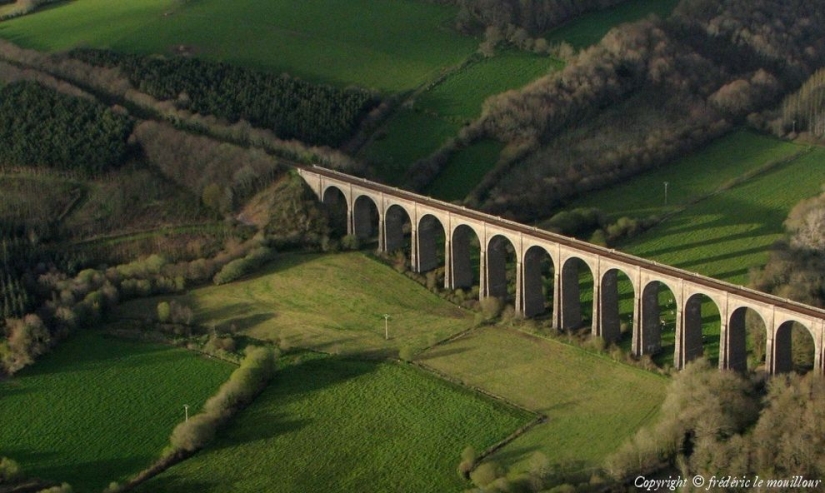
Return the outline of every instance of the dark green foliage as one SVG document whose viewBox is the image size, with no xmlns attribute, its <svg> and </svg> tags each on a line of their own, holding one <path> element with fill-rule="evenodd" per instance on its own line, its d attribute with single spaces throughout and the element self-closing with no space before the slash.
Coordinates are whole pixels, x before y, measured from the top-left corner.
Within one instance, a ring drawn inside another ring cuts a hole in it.
<svg viewBox="0 0 825 493">
<path fill-rule="evenodd" d="M 120 54 L 104 50 L 81 49 L 72 51 L 70 56 L 95 65 L 121 68 L 138 89 L 162 100 L 176 100 L 178 106 L 203 114 L 214 115 L 234 123 L 242 119 L 255 126 L 273 130 L 281 139 L 297 139 L 311 144 L 337 146 L 353 133 L 360 119 L 376 102 L 371 94 L 362 90 L 343 90 L 324 85 L 313 84 L 284 75 L 276 75 L 223 63 L 211 62 L 195 58 L 162 58 Z"/>
<path fill-rule="evenodd" d="M 564 211 L 559 213 L 552 217 L 548 223 L 549 228 L 565 235 L 580 237 L 585 234 L 587 234 L 602 226 L 603 220 L 603 214 L 598 208 L 578 208 L 571 211 Z"/>
<path fill-rule="evenodd" d="M 128 151 L 127 139 L 131 132 L 133 121 L 127 116 L 119 114 L 101 104 L 85 99 L 62 94 L 35 83 L 19 82 L 0 88 L 0 143 L 0 164 L 18 166 L 43 166 L 62 170 L 94 175 L 122 162 L 126 158 Z"/>
</svg>

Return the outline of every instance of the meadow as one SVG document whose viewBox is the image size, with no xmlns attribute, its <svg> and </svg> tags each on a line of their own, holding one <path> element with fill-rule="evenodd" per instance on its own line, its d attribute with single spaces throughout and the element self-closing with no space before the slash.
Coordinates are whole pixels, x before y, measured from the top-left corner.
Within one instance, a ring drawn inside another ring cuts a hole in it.
<svg viewBox="0 0 825 493">
<path fill-rule="evenodd" d="M 417 362 L 503 397 L 530 410 L 547 415 L 547 421 L 535 427 L 494 454 L 491 458 L 518 470 L 527 470 L 531 455 L 539 450 L 555 465 L 570 473 L 581 473 L 586 481 L 594 469 L 629 436 L 655 416 L 664 397 L 667 379 L 614 361 L 610 359 L 558 341 L 541 338 L 501 327 L 486 327 L 421 354 Z"/>
<path fill-rule="evenodd" d="M 467 445 L 482 450 L 499 441 L 532 419 L 531 415 L 446 383 L 421 371 L 404 365 L 361 361 L 303 353 L 281 368 L 273 383 L 219 435 L 213 444 L 197 455 L 144 485 L 139 491 L 213 492 L 398 491 L 434 492 L 460 491 L 465 485 L 455 472 L 461 452 Z"/>
<path fill-rule="evenodd" d="M 197 322 L 233 331 L 258 339 L 281 342 L 293 347 L 303 347 L 327 352 L 367 354 L 396 357 L 401 346 L 423 347 L 469 328 L 474 324 L 474 315 L 451 304 L 385 265 L 362 254 L 356 252 L 333 255 L 301 254 L 283 254 L 252 277 L 228 285 L 204 287 L 176 297 L 163 297 L 164 301 L 175 299 L 193 308 Z M 121 316 L 141 318 L 154 310 L 160 298 L 148 298 L 127 303 L 118 308 Z M 385 339 L 384 314 L 388 314 L 389 339 Z"/>
<path fill-rule="evenodd" d="M 433 183 L 425 191 L 426 195 L 442 200 L 449 201 L 462 200 L 470 193 L 489 171 L 493 169 L 504 146 L 499 142 L 492 140 L 482 140 L 460 150 L 455 153 Z"/>
<path fill-rule="evenodd" d="M 649 15 L 654 14 L 661 18 L 667 18 L 680 0 L 632 0 L 611 8 L 583 15 L 566 24 L 550 31 L 544 36 L 551 45 L 565 42 L 577 49 L 582 49 L 599 42 L 610 29 L 619 24 L 636 21 Z"/>
<path fill-rule="evenodd" d="M 309 80 L 343 86 L 353 85 L 389 92 L 408 91 L 432 79 L 444 70 L 459 63 L 474 51 L 479 41 L 459 34 L 450 28 L 457 8 L 410 0 L 305 0 L 296 8 L 295 3 L 285 0 L 266 1 L 258 0 L 181 2 L 172 0 L 127 0 L 113 3 L 106 0 L 86 0 L 67 3 L 3 23 L 0 27 L 0 36 L 22 46 L 45 51 L 62 51 L 79 45 L 139 54 L 187 52 L 209 59 L 226 61 L 279 73 L 284 72 Z"/>
<path fill-rule="evenodd" d="M 76 492 L 100 491 L 112 481 L 122 480 L 148 466 L 158 457 L 175 425 L 184 419 L 184 404 L 190 405 L 193 413 L 227 379 L 234 367 L 226 363 L 205 359 L 185 350 L 152 344 L 115 339 L 94 331 L 81 331 L 71 337 L 33 366 L 23 370 L 12 379 L 0 381 L 0 452 L 18 461 L 27 476 L 70 483 Z"/>
</svg>

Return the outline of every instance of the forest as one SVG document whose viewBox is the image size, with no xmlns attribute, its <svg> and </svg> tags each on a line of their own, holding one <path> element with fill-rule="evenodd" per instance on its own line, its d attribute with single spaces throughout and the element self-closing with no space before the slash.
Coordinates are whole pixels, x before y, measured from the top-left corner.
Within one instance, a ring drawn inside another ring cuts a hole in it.
<svg viewBox="0 0 825 493">
<path fill-rule="evenodd" d="M 343 90 L 324 85 L 310 83 L 285 75 L 276 75 L 223 63 L 206 61 L 198 58 L 181 56 L 166 58 L 121 54 L 108 50 L 77 49 L 70 52 L 69 56 L 96 66 L 119 67 L 137 89 L 162 101 L 173 100 L 178 107 L 205 115 L 213 115 L 233 123 L 243 119 L 257 127 L 273 130 L 282 140 L 296 139 L 312 145 L 338 146 L 354 133 L 360 121 L 378 101 L 375 95 L 360 89 Z"/>
</svg>

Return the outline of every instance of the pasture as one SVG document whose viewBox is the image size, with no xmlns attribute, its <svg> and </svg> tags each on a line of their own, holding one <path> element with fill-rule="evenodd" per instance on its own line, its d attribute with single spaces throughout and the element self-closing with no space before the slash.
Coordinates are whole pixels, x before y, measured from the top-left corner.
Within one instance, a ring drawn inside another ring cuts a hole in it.
<svg viewBox="0 0 825 493">
<path fill-rule="evenodd" d="M 400 109 L 392 118 L 368 146 L 361 151 L 359 157 L 373 164 L 379 179 L 386 184 L 397 185 L 402 183 L 410 165 L 416 161 L 427 157 L 458 132 L 460 125 L 433 114 L 407 109 Z"/>
<path fill-rule="evenodd" d="M 355 252 L 332 255 L 302 254 L 283 254 L 254 276 L 227 285 L 198 288 L 182 296 L 163 297 L 164 301 L 175 299 L 193 308 L 197 323 L 212 325 L 262 340 L 282 341 L 293 347 L 303 347 L 334 353 L 367 353 L 379 356 L 397 356 L 397 350 L 406 345 L 422 347 L 473 326 L 474 316 L 424 289 L 418 283 L 398 275 L 393 269 L 360 253 Z M 146 313 L 153 313 L 160 297 L 127 302 L 118 309 L 123 316 L 144 317 Z M 384 314 L 389 314 L 389 340 L 385 339 Z"/>
<path fill-rule="evenodd" d="M 472 144 L 465 148 L 460 150 L 453 155 L 436 179 L 425 191 L 426 195 L 442 200 L 450 201 L 461 200 L 468 195 L 489 171 L 493 169 L 504 146 L 499 142 L 492 140 L 484 140 Z"/>
<path fill-rule="evenodd" d="M 510 329 L 495 327 L 485 327 L 444 345 L 438 346 L 420 355 L 417 362 L 459 379 L 466 384 L 477 386 L 536 412 L 546 415 L 548 419 L 500 450 L 491 458 L 518 470 L 528 470 L 530 455 L 540 450 L 556 465 L 571 473 L 581 473 L 586 480 L 594 469 L 628 437 L 655 416 L 664 397 L 667 379 L 554 340 L 543 339 Z"/>
<path fill-rule="evenodd" d="M 45 51 L 61 51 L 80 45 L 141 54 L 184 52 L 210 59 L 226 61 L 279 73 L 284 72 L 309 80 L 342 86 L 355 85 L 387 92 L 410 90 L 437 76 L 440 72 L 458 63 L 475 51 L 478 41 L 458 34 L 451 27 L 457 8 L 412 0 L 305 0 L 299 4 L 286 0 L 257 0 L 180 2 L 172 0 L 125 0 L 113 3 L 107 0 L 85 0 L 65 4 L 3 23 L 0 27 L 0 35 L 22 46 Z"/>
<path fill-rule="evenodd" d="M 208 448 L 144 485 L 139 491 L 213 492 L 402 491 L 433 492 L 460 491 L 465 485 L 455 472 L 461 452 L 468 444 L 480 451 L 499 441 L 530 420 L 532 416 L 449 384 L 413 368 L 395 364 L 359 361 L 303 353 L 281 369 L 272 384 L 222 432 Z"/>
<path fill-rule="evenodd" d="M 70 483 L 76 492 L 100 491 L 112 481 L 125 479 L 151 464 L 159 455 L 175 425 L 184 419 L 184 403 L 191 406 L 190 413 L 198 410 L 209 396 L 228 378 L 234 366 L 221 362 L 205 359 L 185 350 L 158 345 L 110 338 L 97 332 L 81 331 L 69 338 L 50 354 L 9 380 L 0 381 L 0 452 L 18 461 L 27 476 Z"/>
<path fill-rule="evenodd" d="M 748 270 L 764 265 L 767 260 L 770 246 L 784 235 L 783 223 L 789 212 L 801 199 L 817 195 L 825 182 L 825 170 L 821 165 L 825 155 L 825 149 L 817 148 L 740 184 L 692 205 L 622 246 L 623 251 L 738 284 L 748 284 Z"/>
<path fill-rule="evenodd" d="M 566 42 L 577 49 L 582 49 L 599 42 L 609 30 L 620 24 L 640 20 L 653 13 L 661 18 L 667 18 L 680 0 L 631 0 L 617 6 L 584 15 L 546 33 L 544 37 L 551 45 Z"/>
<path fill-rule="evenodd" d="M 490 96 L 512 89 L 517 89 L 540 77 L 564 66 L 563 62 L 549 57 L 511 49 L 497 51 L 495 56 L 473 62 L 451 74 L 443 81 L 420 95 L 416 100 L 416 108 L 437 113 L 442 117 L 469 120 L 477 118 L 481 115 L 482 103 Z"/>
</svg>

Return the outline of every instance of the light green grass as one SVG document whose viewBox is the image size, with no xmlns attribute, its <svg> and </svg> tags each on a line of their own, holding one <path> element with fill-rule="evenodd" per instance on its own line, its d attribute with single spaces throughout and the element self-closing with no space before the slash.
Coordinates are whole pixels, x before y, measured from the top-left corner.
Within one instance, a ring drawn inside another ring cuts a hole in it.
<svg viewBox="0 0 825 493">
<path fill-rule="evenodd" d="M 332 352 L 375 353 L 382 356 L 397 356 L 398 349 L 405 345 L 425 346 L 429 342 L 441 339 L 470 327 L 473 322 L 473 315 L 443 300 L 413 281 L 400 276 L 389 267 L 360 253 L 331 255 L 287 254 L 279 257 L 252 278 L 221 286 L 214 286 L 197 289 L 177 298 L 193 308 L 197 322 L 230 327 L 234 325 L 238 331 L 255 338 L 275 341 L 283 339 L 292 345 Z M 141 317 L 154 312 L 159 299 L 153 298 L 125 303 L 120 310 L 123 315 Z M 389 314 L 389 340 L 385 340 L 383 314 Z"/>
<path fill-rule="evenodd" d="M 200 56 L 293 75 L 343 86 L 354 85 L 392 92 L 412 89 L 459 62 L 475 51 L 478 41 L 461 35 L 450 28 L 457 8 L 410 0 L 304 0 L 298 3 L 288 0 L 200 0 L 193 2 L 178 2 L 170 0 L 81 0 L 3 23 L 0 27 L 0 36 L 27 47 L 53 52 L 79 46 L 112 48 L 118 51 L 142 53 L 170 53 L 173 47 L 184 45 Z"/>
<path fill-rule="evenodd" d="M 502 143 L 492 140 L 481 140 L 459 151 L 453 155 L 445 167 L 432 184 L 427 189 L 425 193 L 430 196 L 438 199 L 450 201 L 462 199 L 473 190 L 488 172 L 493 169 L 504 146 Z"/>
<path fill-rule="evenodd" d="M 505 50 L 493 57 L 480 60 L 452 74 L 441 83 L 421 95 L 416 101 L 416 107 L 435 112 L 444 117 L 452 117 L 470 120 L 480 116 L 483 101 L 491 96 L 512 89 L 519 88 L 555 69 L 561 68 L 563 62 L 523 51 Z"/>
<path fill-rule="evenodd" d="M 536 451 L 544 453 L 553 464 L 561 465 L 569 471 L 581 471 L 600 466 L 603 459 L 656 414 L 665 394 L 666 379 L 556 341 L 541 339 L 508 329 L 492 327 L 479 330 L 421 355 L 419 362 L 504 397 L 531 410 L 545 414 L 548 419 L 499 451 L 492 457 L 519 470 L 527 470 L 530 456 Z"/>
<path fill-rule="evenodd" d="M 0 454 L 17 459 L 27 476 L 71 483 L 76 492 L 100 491 L 112 481 L 121 480 L 145 468 L 158 457 L 175 425 L 184 418 L 183 404 L 188 404 L 195 410 L 226 380 L 233 369 L 232 365 L 204 359 L 184 350 L 157 345 L 108 338 L 96 332 L 80 332 L 64 342 L 51 353 L 10 380 L 0 382 Z"/>
<path fill-rule="evenodd" d="M 402 183 L 408 169 L 412 163 L 428 156 L 434 152 L 459 131 L 460 125 L 432 114 L 401 108 L 391 119 L 383 131 L 383 136 L 372 141 L 361 153 L 361 158 L 373 163 L 380 180 L 386 183 L 396 185 Z"/>
<path fill-rule="evenodd" d="M 545 37 L 551 44 L 566 42 L 575 48 L 585 48 L 599 42 L 609 30 L 616 26 L 624 23 L 631 22 L 644 18 L 652 13 L 662 18 L 667 18 L 680 0 L 631 0 L 615 7 L 583 15 L 564 25 L 547 33 Z"/>
<path fill-rule="evenodd" d="M 633 254 L 735 283 L 746 284 L 749 269 L 766 264 L 770 246 L 784 235 L 783 223 L 791 209 L 802 199 L 817 195 L 825 182 L 825 167 L 821 166 L 825 158 L 825 149 L 818 148 L 788 163 L 779 166 L 740 185 L 702 201 L 675 215 L 621 248 Z"/>
<path fill-rule="evenodd" d="M 499 441 L 530 420 L 532 416 L 455 387 L 410 367 L 331 358 L 304 360 L 281 369 L 270 387 L 247 409 L 205 450 L 145 485 L 140 491 L 211 492 L 286 492 L 333 491 L 440 492 L 459 491 L 466 486 L 455 473 L 461 452 L 469 444 L 479 451 Z"/>
<path fill-rule="evenodd" d="M 712 193 L 731 181 L 768 164 L 786 159 L 805 150 L 803 146 L 746 131 L 737 131 L 714 142 L 700 150 L 665 166 L 649 171 L 609 188 L 588 193 L 584 197 L 569 204 L 568 209 L 595 207 L 601 209 L 609 220 L 615 220 L 623 216 L 644 218 L 655 215 L 661 216 L 688 205 L 695 199 Z M 664 182 L 668 183 L 668 202 L 665 206 Z"/>
</svg>

